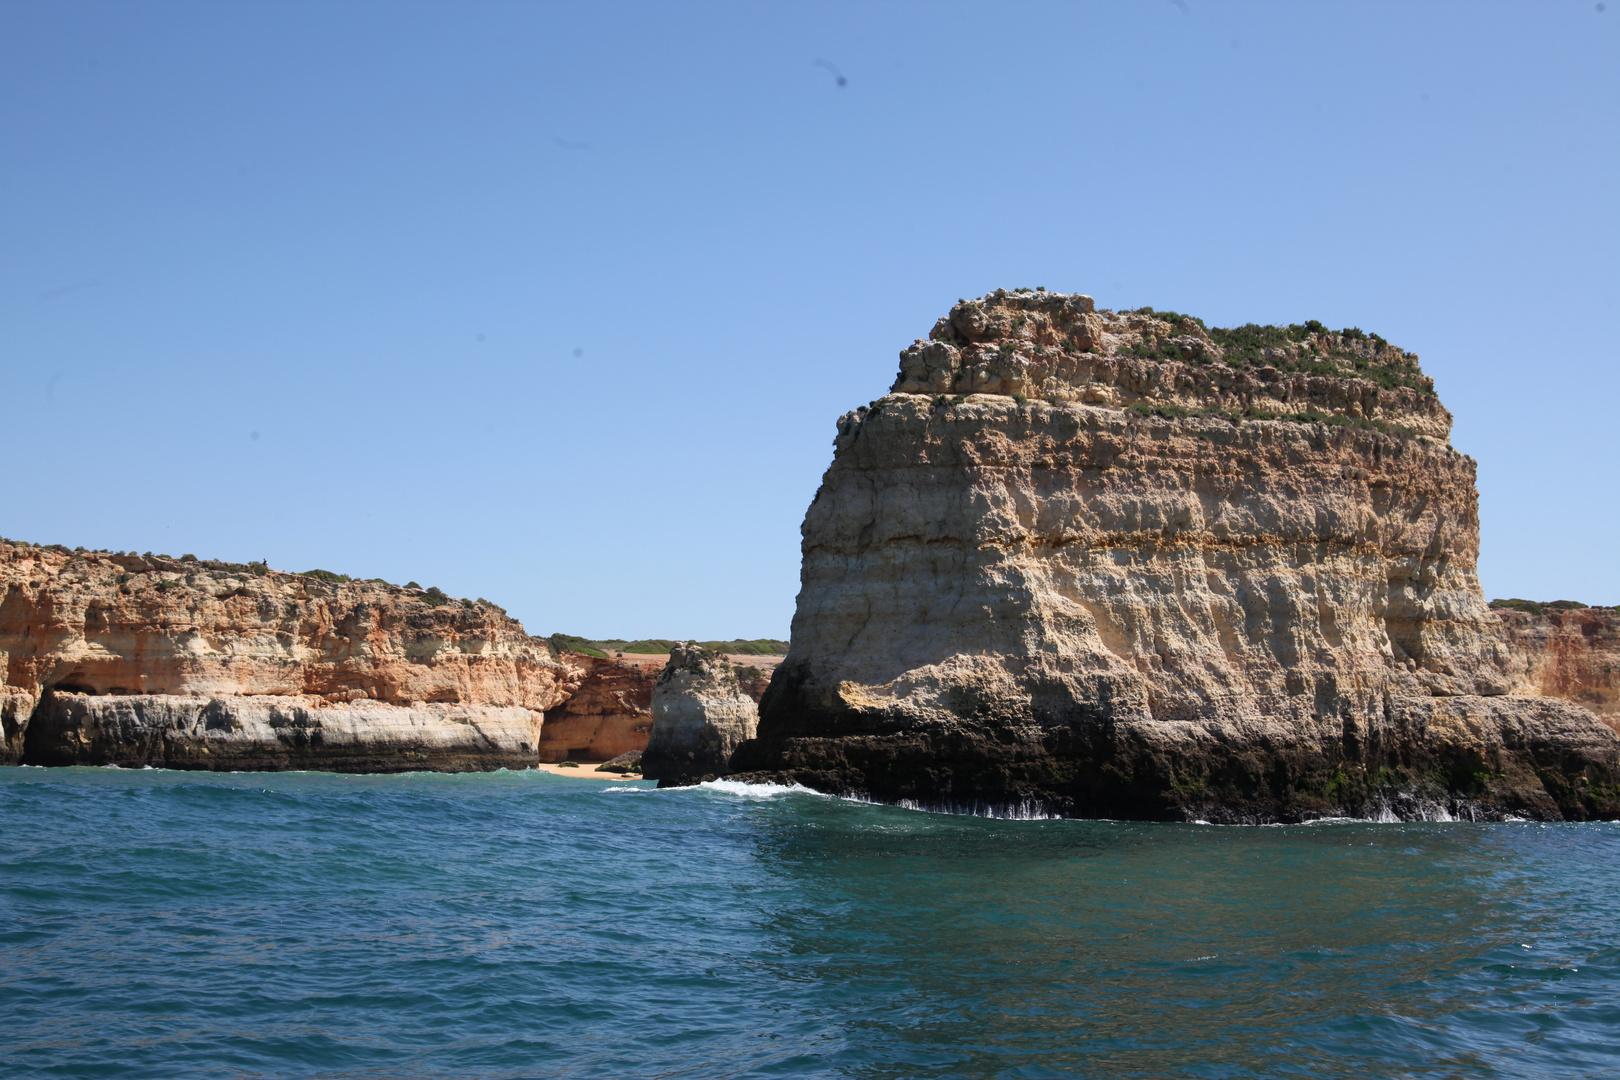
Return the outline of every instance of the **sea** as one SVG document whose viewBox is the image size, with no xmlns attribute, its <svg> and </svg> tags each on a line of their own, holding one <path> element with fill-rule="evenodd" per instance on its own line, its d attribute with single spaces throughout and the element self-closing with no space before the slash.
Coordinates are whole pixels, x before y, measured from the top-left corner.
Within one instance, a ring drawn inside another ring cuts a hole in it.
<svg viewBox="0 0 1620 1080">
<path fill-rule="evenodd" d="M 681 790 L 530 772 L 374 775 L 0 768 L 0 1077 L 304 1078 L 753 1077 L 951 1078 L 1288 1077 L 1611 1077 L 1620 1075 L 1620 827 L 1610 824 L 1324 822 L 1301 826 L 1243 827 L 1088 820 L 995 820 L 874 805 L 780 787 L 717 783 Z"/>
</svg>

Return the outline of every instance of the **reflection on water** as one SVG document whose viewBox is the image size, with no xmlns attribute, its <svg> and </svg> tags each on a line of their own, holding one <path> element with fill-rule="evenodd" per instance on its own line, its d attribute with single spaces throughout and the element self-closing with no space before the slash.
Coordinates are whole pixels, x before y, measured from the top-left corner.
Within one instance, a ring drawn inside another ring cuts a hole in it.
<svg viewBox="0 0 1620 1080">
<path fill-rule="evenodd" d="M 370 777 L 0 769 L 0 982 L 0 1074 L 183 1077 L 621 1077 L 1608 1076 L 1620 1071 L 1611 1036 L 1620 1020 L 1620 829 L 1610 825 L 1336 824 L 1262 829 L 947 817 L 738 784 L 669 793 L 532 774 Z"/>
</svg>

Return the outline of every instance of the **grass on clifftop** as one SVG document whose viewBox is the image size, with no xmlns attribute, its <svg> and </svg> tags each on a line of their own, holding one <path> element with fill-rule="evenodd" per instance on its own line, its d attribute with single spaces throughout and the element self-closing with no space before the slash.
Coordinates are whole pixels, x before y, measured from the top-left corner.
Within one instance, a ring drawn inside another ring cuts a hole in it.
<svg viewBox="0 0 1620 1080">
<path fill-rule="evenodd" d="M 668 654 L 678 641 L 674 639 L 607 639 L 597 640 L 559 633 L 551 635 L 547 640 L 556 648 L 604 658 L 616 652 L 635 654 Z M 787 641 L 775 639 L 736 639 L 729 641 L 703 641 L 697 643 L 703 648 L 716 652 L 745 655 L 785 655 L 789 645 Z"/>
<path fill-rule="evenodd" d="M 1538 616 L 1542 615 L 1548 610 L 1573 610 L 1582 609 L 1592 606 L 1579 601 L 1563 600 L 1548 602 L 1536 602 L 1518 598 L 1510 599 L 1493 599 L 1488 606 L 1493 609 L 1506 609 L 1515 610 Z"/>
</svg>

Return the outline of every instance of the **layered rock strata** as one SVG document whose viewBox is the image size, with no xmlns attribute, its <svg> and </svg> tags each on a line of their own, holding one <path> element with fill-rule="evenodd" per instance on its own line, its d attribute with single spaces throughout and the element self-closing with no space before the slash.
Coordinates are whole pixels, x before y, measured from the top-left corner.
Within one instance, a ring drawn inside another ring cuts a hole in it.
<svg viewBox="0 0 1620 1080">
<path fill-rule="evenodd" d="M 540 714 L 522 707 L 416 703 L 412 705 L 337 703 L 298 695 L 208 696 L 182 694 L 97 696 L 49 691 L 28 728 L 26 763 L 38 765 L 87 765 L 252 771 L 307 769 L 361 773 L 411 770 L 464 771 L 532 768 L 536 762 L 541 728 Z"/>
<path fill-rule="evenodd" d="M 1516 670 L 1502 622 L 1487 609 L 1477 581 L 1478 522 L 1473 460 L 1449 447 L 1450 418 L 1413 356 L 1359 331 L 1332 333 L 1317 324 L 1216 330 L 1178 314 L 1096 311 L 1088 297 L 1001 291 L 955 307 L 930 336 L 901 352 L 901 372 L 890 394 L 839 419 L 835 456 L 804 522 L 802 582 L 789 652 L 762 701 L 758 738 L 739 748 L 730 765 L 753 776 L 920 806 L 1123 817 L 1269 822 L 1327 815 L 1609 817 L 1620 813 L 1620 740 L 1588 711 L 1560 700 L 1510 695 Z"/>
<path fill-rule="evenodd" d="M 1620 609 L 1580 607 L 1563 608 L 1549 607 L 1539 612 L 1496 608 L 1512 655 L 1524 666 L 1515 672 L 1514 692 L 1565 699 L 1581 704 L 1611 725 L 1620 729 Z"/>
<path fill-rule="evenodd" d="M 562 659 L 584 672 L 578 687 L 566 700 L 546 713 L 539 749 L 539 761 L 550 763 L 572 760 L 582 762 L 603 762 L 646 748 L 653 727 L 652 696 L 660 668 L 646 662 L 622 659 L 608 659 L 567 652 Z"/>
<path fill-rule="evenodd" d="M 756 702 L 741 687 L 735 668 L 725 657 L 691 643 L 675 645 L 654 689 L 651 704 L 654 728 L 641 761 L 644 777 L 658 780 L 661 787 L 698 783 L 725 774 L 731 755 L 741 743 L 755 735 L 758 717 Z"/>
<path fill-rule="evenodd" d="M 6 676 L 0 700 L 7 760 L 211 768 L 477 769 L 536 763 L 544 715 L 571 695 L 584 677 L 492 604 L 450 600 L 437 591 L 343 579 L 327 573 L 286 574 L 262 566 L 46 548 L 0 542 L 0 652 Z"/>
</svg>

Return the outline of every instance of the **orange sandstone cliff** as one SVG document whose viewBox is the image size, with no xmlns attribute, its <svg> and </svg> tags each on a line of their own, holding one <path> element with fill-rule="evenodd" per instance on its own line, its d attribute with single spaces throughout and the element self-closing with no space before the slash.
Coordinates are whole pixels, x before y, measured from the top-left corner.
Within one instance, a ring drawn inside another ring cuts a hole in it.
<svg viewBox="0 0 1620 1080">
<path fill-rule="evenodd" d="M 577 691 L 589 673 L 559 657 L 497 608 L 426 591 L 323 574 L 288 574 L 249 564 L 89 552 L 0 541 L 0 721 L 5 735 L 0 760 L 47 764 L 109 764 L 204 768 L 321 768 L 362 771 L 528 767 L 537 762 L 544 717 Z"/>
<path fill-rule="evenodd" d="M 549 763 L 566 761 L 606 761 L 625 753 L 645 750 L 652 728 L 651 696 L 661 665 L 649 660 L 603 658 L 570 652 L 562 654 L 564 660 L 584 673 L 577 690 L 546 713 L 539 750 L 539 761 Z"/>
<path fill-rule="evenodd" d="M 1583 705 L 1620 732 L 1620 608 L 1560 607 L 1548 606 L 1542 611 L 1526 611 L 1495 607 L 1502 622 L 1510 651 L 1523 666 L 1522 674 L 1516 671 L 1515 693 L 1565 699 Z"/>
</svg>

